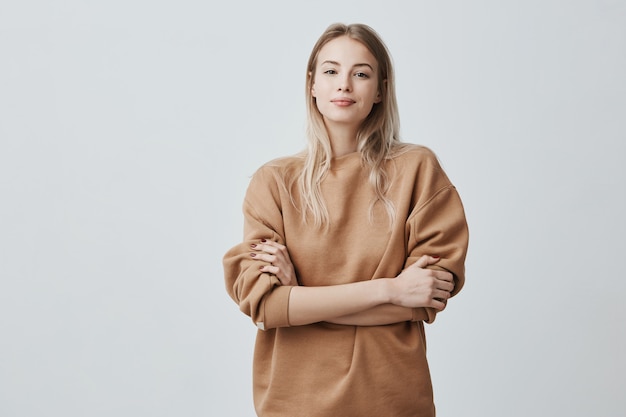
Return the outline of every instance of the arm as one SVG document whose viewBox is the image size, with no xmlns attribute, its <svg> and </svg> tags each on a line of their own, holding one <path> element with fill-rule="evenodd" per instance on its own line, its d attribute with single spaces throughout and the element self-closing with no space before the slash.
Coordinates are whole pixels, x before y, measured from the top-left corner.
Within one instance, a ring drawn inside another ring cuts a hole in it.
<svg viewBox="0 0 626 417">
<path fill-rule="evenodd" d="M 413 318 L 413 309 L 392 304 L 382 304 L 373 308 L 356 313 L 335 318 L 327 321 L 336 324 L 366 326 L 373 326 L 391 324 L 406 321 L 411 321 Z"/>
<path fill-rule="evenodd" d="M 428 262 L 420 267 L 439 271 L 445 275 L 438 275 L 439 279 L 452 280 L 453 285 L 450 296 L 456 294 L 462 288 L 464 281 L 464 262 L 467 250 L 468 232 L 463 207 L 455 188 L 451 184 L 433 157 L 427 170 L 419 175 L 430 187 L 427 191 L 414 193 L 425 195 L 424 199 L 417 202 L 407 221 L 406 230 L 408 254 L 404 270 L 410 270 L 411 266 L 425 254 L 437 254 L 442 256 L 438 261 Z M 289 296 L 289 320 L 290 324 L 311 322 L 317 319 L 340 324 L 365 325 L 377 325 L 388 324 L 407 320 L 433 322 L 437 312 L 443 311 L 448 297 L 440 297 L 445 303 L 434 306 L 426 304 L 410 308 L 410 312 L 394 303 L 374 302 L 370 300 L 358 300 L 365 303 L 350 312 L 336 310 L 332 316 L 309 314 L 315 311 L 311 308 L 300 310 L 301 303 L 325 303 L 328 295 L 319 289 L 320 294 L 311 293 L 311 301 L 308 294 L 300 297 L 308 289 L 302 288 Z M 267 250 L 267 262 L 279 261 L 275 265 L 269 266 L 263 271 L 276 275 L 280 280 L 281 274 L 281 260 L 277 260 L 275 248 L 269 246 L 258 249 L 262 251 Z M 446 290 L 442 287 L 437 290 Z"/>
<path fill-rule="evenodd" d="M 339 285 L 315 287 L 294 287 L 291 291 L 289 299 L 289 325 L 301 325 L 324 321 L 340 324 L 359 325 L 380 325 L 412 320 L 415 307 L 429 307 L 439 311 L 445 308 L 445 302 L 453 289 L 452 274 L 444 271 L 433 271 L 425 268 L 429 265 L 437 262 L 439 258 L 424 256 L 395 278 L 384 278 Z M 295 281 L 292 264 L 286 246 L 272 241 L 264 240 L 251 247 L 256 251 L 250 256 L 269 263 L 261 270 L 273 274 L 286 286 Z"/>
<path fill-rule="evenodd" d="M 292 287 L 281 283 L 277 277 L 260 269 L 267 263 L 250 256 L 252 244 L 257 243 L 264 237 L 280 242 L 284 242 L 284 228 L 282 214 L 282 201 L 280 193 L 280 175 L 272 167 L 262 167 L 252 177 L 245 196 L 242 209 L 244 219 L 243 240 L 226 252 L 223 259 L 225 286 L 227 292 L 242 312 L 250 317 L 255 325 L 261 329 L 267 329 L 288 326 L 288 311 L 289 293 Z"/>
<path fill-rule="evenodd" d="M 421 308 L 425 307 L 440 311 L 445 308 L 445 303 L 454 287 L 451 273 L 424 268 L 436 258 L 424 256 L 395 278 L 384 278 L 334 286 L 318 287 L 295 287 L 291 292 L 289 302 L 289 320 L 291 325 L 302 325 L 322 321 L 336 322 L 337 319 L 344 324 L 357 324 L 364 325 L 387 324 L 385 318 L 375 314 L 384 311 L 391 322 L 404 321 L 397 318 L 406 319 L 407 315 L 404 309 Z M 349 317 L 356 314 L 358 317 Z M 392 304 L 391 308 L 386 304 Z"/>
<path fill-rule="evenodd" d="M 253 322 L 262 330 L 280 327 L 306 324 L 343 317 L 344 321 L 351 315 L 369 310 L 369 316 L 375 311 L 370 309 L 390 303 L 388 279 L 371 280 L 338 286 L 318 287 L 299 287 L 296 279 L 295 272 L 287 251 L 283 245 L 284 235 L 280 193 L 279 188 L 271 170 L 263 169 L 258 171 L 252 179 L 244 200 L 244 240 L 226 253 L 223 259 L 227 292 L 239 306 L 240 310 L 251 317 Z"/>
<path fill-rule="evenodd" d="M 427 309 L 422 307 L 416 308 L 407 307 L 389 303 L 390 304 L 382 304 L 370 309 L 357 313 L 339 317 L 327 321 L 337 324 L 364 326 L 373 326 L 384 325 L 408 321 L 424 321 L 428 320 Z M 445 298 L 434 298 L 442 303 L 442 305 L 437 305 L 433 310 L 440 312 L 447 306 L 447 299 L 454 288 L 453 274 L 449 274 L 445 280 L 452 284 L 452 290 L 447 293 Z M 419 266 L 425 268 L 438 262 L 439 258 L 424 256 L 417 261 Z M 440 283 L 437 289 L 444 290 L 451 287 L 446 283 Z"/>
<path fill-rule="evenodd" d="M 244 241 L 229 251 L 224 257 L 225 278 L 227 291 L 243 312 L 248 315 L 259 328 L 266 329 L 291 325 L 336 320 L 347 324 L 345 320 L 356 319 L 355 314 L 361 315 L 354 325 L 385 324 L 376 321 L 366 322 L 367 318 L 387 308 L 382 306 L 389 303 L 412 309 L 412 319 L 432 322 L 437 312 L 443 309 L 450 294 L 435 296 L 429 299 L 403 304 L 397 293 L 389 296 L 390 302 L 367 299 L 354 300 L 350 291 L 346 291 L 346 300 L 333 296 L 334 287 L 297 287 L 294 279 L 288 283 L 283 282 L 285 277 L 272 269 L 276 266 L 267 264 L 272 260 L 250 256 L 251 245 L 256 245 L 264 238 L 284 244 L 284 231 L 281 205 L 283 200 L 288 201 L 280 192 L 275 171 L 271 169 L 258 170 L 253 178 L 244 201 Z M 396 278 L 380 278 L 394 283 L 403 282 L 411 283 L 430 282 L 430 291 L 458 292 L 464 283 L 464 270 L 463 263 L 467 248 L 467 228 L 460 199 L 439 168 L 420 173 L 419 178 L 434 185 L 424 192 L 416 189 L 414 195 L 425 195 L 424 199 L 416 201 L 414 208 L 407 221 L 407 257 L 404 271 Z M 442 258 L 428 269 L 421 267 L 411 268 L 425 254 L 440 254 Z M 325 301 L 331 294 L 333 310 L 336 303 L 344 304 L 329 317 L 328 311 L 321 311 L 314 306 Z M 399 308 L 391 312 L 390 320 L 407 317 Z M 443 181 L 432 181 L 427 178 L 438 175 Z M 436 285 L 438 281 L 446 281 L 450 284 Z M 451 275 L 454 280 L 454 286 L 449 282 Z M 425 271 L 440 272 L 431 275 Z M 404 275 L 409 280 L 399 280 Z M 291 299 L 293 289 L 296 295 Z M 360 283 L 346 285 L 365 285 Z"/>
<path fill-rule="evenodd" d="M 465 277 L 465 269 L 464 265 L 468 244 L 468 229 L 461 201 L 455 188 L 450 185 L 441 189 L 430 199 L 428 203 L 417 208 L 408 219 L 408 240 L 409 256 L 406 263 L 408 265 L 425 253 L 435 253 L 441 256 L 441 260 L 434 265 L 430 265 L 429 268 L 446 271 L 452 274 L 454 286 L 450 296 L 456 295 L 464 285 Z M 439 311 L 426 307 L 414 311 L 415 316 L 422 316 L 421 320 L 432 323 Z"/>
<path fill-rule="evenodd" d="M 328 320 L 337 324 L 369 325 L 383 325 L 407 320 L 433 322 L 437 313 L 442 311 L 447 304 L 447 299 L 460 291 L 465 281 L 465 271 L 464 264 L 468 246 L 468 229 L 462 203 L 456 190 L 450 183 L 434 157 L 426 165 L 427 170 L 419 175 L 427 183 L 431 185 L 428 191 L 421 193 L 416 190 L 415 195 L 422 194 L 428 197 L 424 201 L 418 202 L 407 220 L 407 244 L 408 254 L 404 271 L 410 271 L 414 263 L 422 263 L 420 266 L 447 273 L 452 286 L 447 297 L 440 297 L 443 304 L 418 306 L 409 309 L 410 314 L 402 307 L 395 304 L 383 305 L 351 315 Z M 442 258 L 424 263 L 423 262 L 424 254 L 438 254 Z M 443 285 L 438 289 L 444 289 Z"/>
</svg>

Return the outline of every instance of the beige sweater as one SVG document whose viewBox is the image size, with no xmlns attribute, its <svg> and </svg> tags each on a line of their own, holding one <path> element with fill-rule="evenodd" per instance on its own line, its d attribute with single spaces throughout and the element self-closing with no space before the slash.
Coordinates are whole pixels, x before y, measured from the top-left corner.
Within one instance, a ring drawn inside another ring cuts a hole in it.
<svg viewBox="0 0 626 417">
<path fill-rule="evenodd" d="M 303 326 L 289 327 L 288 303 L 291 287 L 281 286 L 277 278 L 259 271 L 261 262 L 250 257 L 250 244 L 265 238 L 286 244 L 296 270 L 299 286 L 332 285 L 386 277 L 394 277 L 424 254 L 441 256 L 438 266 L 453 272 L 456 281 L 455 294 L 464 284 L 464 263 L 468 242 L 468 232 L 461 200 L 431 151 L 424 147 L 412 146 L 387 164 L 392 184 L 388 195 L 395 205 L 396 222 L 390 228 L 386 212 L 380 203 L 374 206 L 374 222 L 370 221 L 370 204 L 374 195 L 357 152 L 333 160 L 332 169 L 322 183 L 322 191 L 330 213 L 331 227 L 326 231 L 303 225 L 298 207 L 300 202 L 297 191 L 290 196 L 286 186 L 302 169 L 302 158 L 294 157 L 274 161 L 261 167 L 252 178 L 244 202 L 244 241 L 230 250 L 224 257 L 225 279 L 228 293 L 259 328 L 254 354 L 253 385 L 255 409 L 260 417 L 396 417 L 435 416 L 432 389 L 426 354 L 423 321 L 432 322 L 436 315 L 432 309 L 414 308 L 413 321 L 381 326 L 348 326 L 322 322 Z"/>
</svg>

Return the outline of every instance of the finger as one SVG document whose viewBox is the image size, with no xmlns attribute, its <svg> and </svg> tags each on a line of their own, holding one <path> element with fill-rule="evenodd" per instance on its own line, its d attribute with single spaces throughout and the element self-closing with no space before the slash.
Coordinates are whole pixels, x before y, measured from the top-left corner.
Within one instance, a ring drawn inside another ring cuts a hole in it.
<svg viewBox="0 0 626 417">
<path fill-rule="evenodd" d="M 431 304 L 430 302 L 430 307 L 434 308 L 439 312 L 444 310 L 447 304 L 445 301 L 440 300 L 436 299 L 432 299 Z"/>
<path fill-rule="evenodd" d="M 270 263 L 270 264 L 276 262 L 277 258 L 275 255 L 268 254 L 263 252 L 252 252 L 254 253 L 250 253 L 250 256 L 255 259 L 264 261 Z"/>
<path fill-rule="evenodd" d="M 264 249 L 272 253 L 274 253 L 279 250 L 283 250 L 287 247 L 286 246 L 274 241 L 270 240 L 262 239 L 260 242 Z"/>
<path fill-rule="evenodd" d="M 424 255 L 420 257 L 414 264 L 416 267 L 423 268 L 427 267 L 429 264 L 429 258 L 431 258 L 427 255 Z"/>
<path fill-rule="evenodd" d="M 438 300 L 443 301 L 449 299 L 451 295 L 449 291 L 441 290 L 434 290 L 432 294 L 432 298 Z"/>
<path fill-rule="evenodd" d="M 439 280 L 449 282 L 453 282 L 454 278 L 453 274 L 447 271 L 436 270 L 432 270 L 433 273 L 435 278 Z"/>
<path fill-rule="evenodd" d="M 428 265 L 432 265 L 437 263 L 441 258 L 439 256 L 435 255 L 433 256 L 427 256 L 428 260 Z"/>
<path fill-rule="evenodd" d="M 269 273 L 275 275 L 276 275 L 279 273 L 280 269 L 274 265 L 268 264 L 269 265 L 264 265 L 260 267 L 261 272 Z"/>
<path fill-rule="evenodd" d="M 279 268 L 273 265 L 269 264 L 268 265 L 264 265 L 260 267 L 260 269 L 263 273 L 264 272 L 276 275 L 279 271 Z"/>
<path fill-rule="evenodd" d="M 251 249 L 256 251 L 263 252 L 271 254 L 276 254 L 279 250 L 275 247 L 266 243 L 260 243 L 258 244 L 251 244 L 250 247 Z"/>
<path fill-rule="evenodd" d="M 422 255 L 415 264 L 417 264 L 417 266 L 421 268 L 425 268 L 430 265 L 432 265 L 436 263 L 440 260 L 440 256 L 436 256 Z"/>
<path fill-rule="evenodd" d="M 290 285 L 291 283 L 291 278 L 287 277 L 288 276 L 283 276 L 279 267 L 271 265 L 265 265 L 260 268 L 261 272 L 269 273 L 272 274 L 278 278 L 282 286 L 283 285 Z"/>
<path fill-rule="evenodd" d="M 448 292 L 452 292 L 454 288 L 454 284 L 453 282 L 445 281 L 438 281 L 436 285 L 436 289 L 446 291 Z"/>
</svg>

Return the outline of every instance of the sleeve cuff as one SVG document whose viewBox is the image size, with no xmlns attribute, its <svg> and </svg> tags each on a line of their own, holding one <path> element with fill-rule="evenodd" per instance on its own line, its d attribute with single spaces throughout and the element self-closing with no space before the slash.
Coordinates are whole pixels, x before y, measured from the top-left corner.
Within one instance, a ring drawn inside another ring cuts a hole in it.
<svg viewBox="0 0 626 417">
<path fill-rule="evenodd" d="M 422 307 L 418 308 L 412 308 L 412 317 L 411 321 L 415 322 L 419 321 L 423 321 L 430 324 L 435 320 L 436 316 L 436 311 L 431 308 Z"/>
<path fill-rule="evenodd" d="M 289 308 L 289 299 L 292 286 L 278 286 L 264 299 L 262 308 L 264 313 L 263 316 L 263 320 L 255 323 L 260 330 L 266 330 L 281 327 L 290 327 L 288 314 Z"/>
</svg>

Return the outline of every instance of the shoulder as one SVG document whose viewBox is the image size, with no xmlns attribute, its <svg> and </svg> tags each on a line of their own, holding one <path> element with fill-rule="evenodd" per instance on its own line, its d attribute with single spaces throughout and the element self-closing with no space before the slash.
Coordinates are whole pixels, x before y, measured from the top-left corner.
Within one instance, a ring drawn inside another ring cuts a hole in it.
<svg viewBox="0 0 626 417">
<path fill-rule="evenodd" d="M 393 181 L 399 184 L 401 183 L 418 191 L 421 196 L 431 196 L 446 188 L 453 186 L 441 165 L 436 154 L 429 148 L 425 146 L 412 144 L 401 144 L 391 159 L 390 172 Z"/>
<path fill-rule="evenodd" d="M 304 157 L 299 155 L 290 156 L 277 158 L 261 165 L 252 175 L 248 189 L 249 193 L 270 191 L 273 194 L 277 194 L 281 191 L 291 187 L 293 183 L 298 177 L 304 164 Z"/>
<path fill-rule="evenodd" d="M 292 177 L 294 173 L 299 172 L 302 170 L 304 163 L 304 156 L 299 154 L 295 155 L 277 158 L 265 163 L 259 167 L 253 175 L 253 177 L 278 178 L 283 179 L 287 177 Z"/>
<path fill-rule="evenodd" d="M 397 167 L 401 169 L 432 169 L 441 171 L 441 165 L 435 152 L 426 146 L 408 143 L 399 144 L 390 158 Z"/>
</svg>

